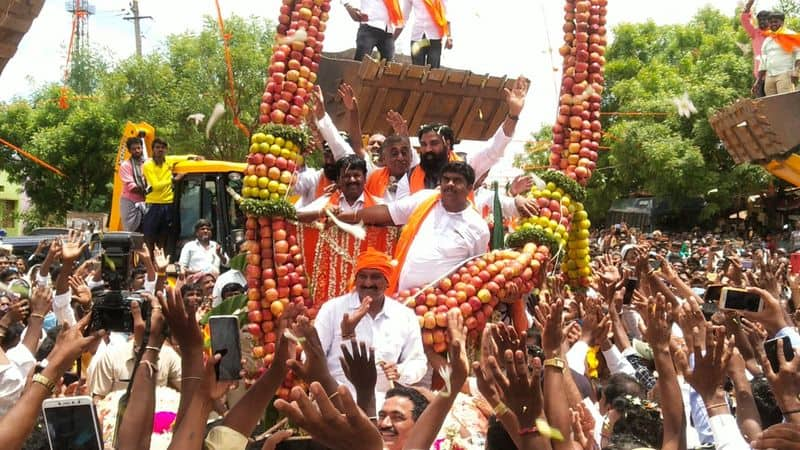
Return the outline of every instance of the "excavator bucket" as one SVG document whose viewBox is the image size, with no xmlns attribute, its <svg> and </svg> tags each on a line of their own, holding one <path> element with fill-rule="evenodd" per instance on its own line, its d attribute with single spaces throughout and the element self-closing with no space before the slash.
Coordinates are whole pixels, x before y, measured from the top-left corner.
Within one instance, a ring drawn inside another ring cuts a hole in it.
<svg viewBox="0 0 800 450">
<path fill-rule="evenodd" d="M 800 157 L 796 154 L 800 149 L 800 91 L 754 99 L 742 99 L 719 111 L 710 118 L 710 122 L 736 164 L 748 162 L 761 164 L 772 174 L 796 186 L 800 186 Z"/>
<path fill-rule="evenodd" d="M 385 119 L 389 109 L 399 112 L 408 122 L 410 132 L 413 136 L 420 126 L 427 123 L 443 123 L 451 126 L 457 140 L 487 140 L 492 136 L 507 115 L 507 108 L 504 97 L 504 88 L 510 88 L 514 82 L 508 78 L 474 74 L 468 71 L 443 68 L 436 69 L 397 62 L 377 61 L 366 56 L 362 62 L 323 55 L 320 65 L 319 82 L 326 100 L 326 109 L 339 130 L 346 130 L 346 115 L 342 104 L 337 95 L 338 86 L 344 81 L 352 85 L 356 97 L 360 99 L 359 108 L 362 132 L 367 134 L 380 133 L 386 134 L 393 131 Z"/>
</svg>

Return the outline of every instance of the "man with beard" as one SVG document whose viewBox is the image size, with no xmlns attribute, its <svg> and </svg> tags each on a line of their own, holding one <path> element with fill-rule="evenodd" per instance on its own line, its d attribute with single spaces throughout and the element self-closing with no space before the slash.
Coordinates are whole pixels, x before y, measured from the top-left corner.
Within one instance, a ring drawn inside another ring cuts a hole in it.
<svg viewBox="0 0 800 450">
<path fill-rule="evenodd" d="M 369 137 L 366 149 L 366 157 L 370 158 L 371 164 L 377 168 L 384 167 L 385 164 L 382 157 L 382 147 L 387 137 L 380 133 L 375 133 Z"/>
<path fill-rule="evenodd" d="M 792 31 L 784 27 L 785 14 L 778 11 L 772 11 L 769 16 L 769 27 L 762 48 L 761 64 L 759 74 L 759 80 L 764 80 L 764 90 L 766 95 L 773 95 L 794 92 L 800 69 L 800 37 Z"/>
<path fill-rule="evenodd" d="M 379 205 L 351 213 L 341 213 L 339 219 L 354 223 L 361 221 L 368 225 L 387 225 L 404 226 L 395 249 L 397 264 L 389 283 L 389 292 L 424 286 L 452 270 L 469 258 L 487 252 L 490 235 L 487 224 L 480 215 L 469 203 L 468 199 L 475 181 L 475 172 L 471 166 L 463 162 L 449 162 L 442 168 L 440 190 L 425 190 L 387 205 Z"/>
<path fill-rule="evenodd" d="M 367 178 L 367 166 L 364 160 L 354 155 L 348 155 L 336 162 L 336 169 L 338 173 L 337 188 L 335 192 L 325 194 L 315 200 L 310 204 L 297 210 L 297 219 L 302 222 L 311 222 L 317 219 L 325 217 L 325 210 L 328 209 L 337 214 L 341 211 L 346 212 L 351 212 L 359 210 L 365 207 L 370 207 L 383 202 L 378 198 L 374 197 L 363 189 Z"/>
<path fill-rule="evenodd" d="M 399 181 L 405 178 L 412 160 L 410 143 L 407 137 L 396 135 L 391 135 L 383 141 L 381 148 L 381 159 L 383 166 L 371 172 L 368 177 L 365 188 L 367 192 L 376 197 L 381 198 L 387 203 L 395 201 Z"/>
<path fill-rule="evenodd" d="M 355 267 L 354 291 L 325 302 L 319 311 L 314 323 L 327 359 L 327 364 L 333 378 L 340 384 L 347 386 L 355 395 L 354 386 L 346 377 L 340 361 L 342 344 L 352 339 L 364 342 L 375 350 L 375 360 L 382 370 L 378 372 L 376 387 L 376 404 L 382 404 L 385 395 L 395 381 L 407 385 L 417 383 L 427 371 L 427 360 L 424 353 L 418 320 L 412 310 L 393 299 L 384 295 L 393 270 L 390 258 L 384 253 L 370 248 L 359 255 Z"/>
<path fill-rule="evenodd" d="M 120 203 L 120 216 L 122 220 L 124 230 L 134 232 L 141 231 L 141 225 L 144 207 L 146 183 L 142 170 L 142 166 L 145 161 L 143 150 L 142 140 L 137 137 L 129 137 L 126 142 L 126 146 L 131 156 L 120 165 L 119 173 L 123 184 L 123 188 Z"/>
<path fill-rule="evenodd" d="M 194 228 L 196 239 L 185 244 L 182 249 L 179 260 L 179 264 L 184 272 L 188 275 L 200 272 L 204 272 L 219 273 L 220 264 L 227 263 L 227 257 L 224 253 L 221 246 L 211 239 L 212 230 L 212 226 L 209 220 L 205 219 L 201 219 L 196 222 Z"/>
<path fill-rule="evenodd" d="M 420 156 L 420 164 L 411 169 L 407 177 L 398 184 L 397 198 L 399 199 L 415 193 L 424 189 L 433 189 L 438 186 L 443 167 L 451 161 L 456 161 L 460 159 L 455 153 L 453 148 L 455 141 L 453 131 L 449 126 L 441 124 L 429 124 L 421 126 L 418 132 L 420 144 L 419 152 Z M 529 85 L 529 80 L 519 76 L 511 89 L 504 89 L 508 113 L 503 123 L 488 143 L 486 148 L 469 156 L 467 162 L 472 166 L 475 176 L 480 176 L 487 172 L 503 157 L 506 146 L 511 142 L 520 114 L 524 106 L 525 100 Z"/>
</svg>

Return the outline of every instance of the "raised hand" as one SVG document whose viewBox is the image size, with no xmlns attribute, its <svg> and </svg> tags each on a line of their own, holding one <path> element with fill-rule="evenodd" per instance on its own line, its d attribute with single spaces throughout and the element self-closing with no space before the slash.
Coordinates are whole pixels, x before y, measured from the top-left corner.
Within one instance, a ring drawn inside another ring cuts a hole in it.
<svg viewBox="0 0 800 450">
<path fill-rule="evenodd" d="M 327 364 L 325 353 L 316 330 L 311 324 L 310 320 L 304 316 L 299 316 L 296 321 L 293 327 L 294 334 L 304 339 L 303 346 L 303 350 L 306 357 L 302 362 L 295 359 L 291 359 L 287 361 L 288 367 L 298 376 L 307 382 L 318 381 L 330 376 Z"/>
<path fill-rule="evenodd" d="M 497 388 L 501 394 L 501 400 L 516 414 L 521 427 L 531 427 L 543 411 L 542 395 L 540 379 L 542 366 L 539 358 L 534 358 L 532 367 L 529 368 L 526 352 L 518 350 L 514 352 L 507 350 L 503 356 L 505 371 L 504 375 L 497 360 L 493 357 L 489 357 L 489 366 Z"/>
<path fill-rule="evenodd" d="M 542 348 L 546 358 L 559 357 L 562 338 L 562 326 L 563 302 L 560 298 L 550 303 L 549 294 L 545 294 L 545 301 L 540 301 L 535 310 L 537 319 L 542 325 Z"/>
<path fill-rule="evenodd" d="M 668 349 L 671 333 L 671 327 L 670 310 L 663 295 L 657 294 L 655 297 L 650 299 L 643 316 L 647 327 L 646 340 L 653 348 Z"/>
<path fill-rule="evenodd" d="M 511 89 L 504 88 L 505 98 L 509 111 L 508 114 L 511 116 L 519 116 L 524 106 L 527 93 L 530 85 L 530 81 L 524 77 L 520 76 L 515 81 Z"/>
<path fill-rule="evenodd" d="M 467 330 L 464 324 L 463 316 L 459 310 L 453 308 L 447 312 L 448 326 L 448 331 L 450 342 L 449 356 L 451 368 L 451 374 L 450 385 L 453 392 L 450 394 L 455 395 L 460 390 L 467 378 L 469 369 L 468 360 L 466 352 L 466 340 Z"/>
<path fill-rule="evenodd" d="M 409 135 L 408 123 L 401 114 L 393 110 L 389 110 L 386 116 L 386 120 L 392 128 L 395 134 L 402 136 L 408 137 Z"/>
<path fill-rule="evenodd" d="M 707 347 L 704 355 L 699 345 L 696 342 L 693 351 L 695 364 L 694 369 L 686 374 L 686 379 L 689 383 L 701 396 L 705 400 L 712 398 L 717 390 L 722 384 L 728 362 L 732 353 L 732 341 L 725 339 L 725 327 L 709 327 L 706 332 L 706 339 Z"/>
<path fill-rule="evenodd" d="M 514 352 L 520 350 L 525 351 L 525 339 L 518 336 L 513 326 L 508 326 L 501 322 L 491 326 L 490 329 L 491 336 L 497 348 L 497 354 L 501 359 L 507 350 Z"/>
<path fill-rule="evenodd" d="M 763 343 L 753 342 L 753 348 L 761 364 L 763 372 L 771 386 L 776 400 L 782 411 L 795 411 L 800 409 L 800 355 L 796 354 L 794 358 L 790 361 L 786 361 L 783 348 L 784 344 L 783 338 L 777 341 L 777 357 L 779 364 L 779 370 L 775 373 L 763 347 Z M 792 422 L 799 423 L 796 419 L 797 414 L 793 414 Z"/>
<path fill-rule="evenodd" d="M 61 251 L 62 261 L 64 264 L 73 262 L 81 256 L 88 245 L 82 242 L 82 233 L 77 230 L 70 230 L 68 236 L 63 242 Z"/>
<path fill-rule="evenodd" d="M 177 287 L 168 287 L 166 297 L 158 297 L 170 328 L 171 334 L 175 337 L 179 344 L 182 352 L 198 351 L 202 351 L 203 339 L 202 333 L 196 321 L 196 306 L 191 304 L 185 305 L 180 293 L 180 289 Z"/>
<path fill-rule="evenodd" d="M 307 431 L 314 439 L 324 446 L 333 450 L 379 450 L 383 448 L 383 441 L 377 429 L 362 410 L 357 406 L 347 388 L 341 386 L 336 390 L 343 406 L 339 410 L 331 401 L 322 386 L 315 381 L 308 387 L 312 398 L 308 398 L 302 388 L 296 387 L 291 390 L 292 404 L 280 399 L 275 401 L 275 407 L 293 423 Z"/>
<path fill-rule="evenodd" d="M 341 99 L 343 103 L 343 105 L 347 111 L 353 111 L 358 105 L 352 86 L 347 83 L 343 82 L 338 86 L 337 92 Z"/>
<path fill-rule="evenodd" d="M 749 319 L 760 322 L 767 330 L 772 337 L 783 328 L 787 326 L 783 309 L 780 303 L 771 293 L 766 290 L 754 287 L 747 288 L 748 293 L 754 293 L 760 295 L 763 303 L 763 308 L 761 312 L 740 311 L 741 315 Z"/>
<path fill-rule="evenodd" d="M 767 449 L 790 450 L 800 450 L 800 425 L 792 423 L 782 423 L 771 426 L 758 436 L 750 443 L 753 448 L 758 450 Z"/>
<path fill-rule="evenodd" d="M 359 306 L 352 316 L 348 313 L 344 314 L 340 325 L 342 338 L 343 340 L 355 337 L 355 331 L 358 324 L 368 312 L 371 304 L 373 300 L 370 296 L 366 296 L 361 302 Z"/>
<path fill-rule="evenodd" d="M 514 198 L 515 206 L 517 210 L 522 217 L 531 217 L 539 215 L 539 209 L 535 199 L 530 199 L 521 195 L 519 195 Z"/>
<path fill-rule="evenodd" d="M 326 113 L 326 109 L 324 103 L 324 98 L 321 89 L 319 85 L 315 85 L 312 89 L 311 94 L 313 106 L 313 110 L 315 118 L 319 120 L 323 119 Z"/>
<path fill-rule="evenodd" d="M 83 305 L 87 305 L 91 304 L 92 298 L 91 291 L 88 286 L 84 279 L 79 276 L 71 275 L 68 280 L 68 282 L 74 296 L 77 297 L 78 302 Z"/>
<path fill-rule="evenodd" d="M 529 175 L 522 174 L 524 175 L 519 175 L 513 179 L 509 186 L 508 193 L 513 196 L 520 195 L 525 195 L 529 192 L 533 185 L 533 178 Z"/>
<path fill-rule="evenodd" d="M 48 356 L 48 366 L 53 365 L 56 370 L 62 373 L 68 369 L 80 355 L 103 336 L 105 335 L 105 330 L 98 330 L 91 333 L 87 336 L 84 336 L 84 332 L 91 320 L 91 314 L 87 314 L 73 326 L 63 325 L 61 331 L 58 336 L 54 348 Z"/>
<path fill-rule="evenodd" d="M 350 341 L 352 352 L 350 351 L 345 343 L 340 344 L 343 356 L 339 358 L 346 378 L 351 382 L 358 392 L 367 392 L 374 389 L 377 381 L 377 376 L 374 347 L 367 348 L 366 342 L 358 342 L 354 339 Z"/>
<path fill-rule="evenodd" d="M 30 309 L 31 315 L 35 315 L 44 316 L 50 311 L 52 303 L 52 292 L 49 287 L 36 286 L 33 289 L 30 301 Z"/>
<path fill-rule="evenodd" d="M 166 271 L 171 255 L 165 255 L 165 251 L 156 245 L 155 244 L 153 251 L 153 261 L 156 267 L 158 273 L 163 273 Z"/>
</svg>

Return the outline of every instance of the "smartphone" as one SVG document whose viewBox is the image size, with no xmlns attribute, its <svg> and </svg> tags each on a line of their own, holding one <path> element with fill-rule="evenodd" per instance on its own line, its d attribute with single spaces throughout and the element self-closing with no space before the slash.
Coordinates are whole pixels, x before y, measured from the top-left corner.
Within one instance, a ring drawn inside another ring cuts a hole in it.
<svg viewBox="0 0 800 450">
<path fill-rule="evenodd" d="M 51 450 L 103 450 L 103 443 L 97 413 L 91 398 L 87 396 L 78 396 L 74 397 L 66 397 L 45 399 L 42 405 L 43 413 L 49 444 Z"/>
<path fill-rule="evenodd" d="M 717 303 L 720 299 L 723 285 L 719 284 L 708 285 L 704 294 L 704 302 L 708 304 L 713 303 Z"/>
<path fill-rule="evenodd" d="M 276 445 L 275 450 L 311 450 L 319 447 L 314 444 L 310 436 L 299 436 L 295 437 L 290 437 L 281 442 Z"/>
<path fill-rule="evenodd" d="M 231 315 L 210 316 L 209 322 L 211 341 L 212 354 L 220 353 L 223 357 L 216 366 L 217 380 L 240 380 L 241 362 L 241 354 L 240 343 L 239 324 L 237 316 Z"/>
<path fill-rule="evenodd" d="M 723 287 L 721 293 L 719 308 L 731 310 L 741 310 L 753 312 L 759 312 L 763 310 L 763 303 L 761 298 L 758 294 L 750 293 L 743 289 Z"/>
<path fill-rule="evenodd" d="M 638 278 L 628 278 L 625 282 L 625 292 L 623 298 L 623 305 L 629 305 L 631 304 L 634 292 L 638 287 L 638 282 L 639 282 Z"/>
<path fill-rule="evenodd" d="M 785 337 L 768 340 L 764 342 L 764 349 L 771 366 L 773 372 L 776 373 L 780 370 L 780 366 L 778 358 L 778 346 L 777 344 L 779 340 L 783 340 L 783 347 L 784 359 L 787 361 L 791 361 L 794 357 L 794 351 L 792 346 L 791 339 L 787 336 L 783 336 Z"/>
<path fill-rule="evenodd" d="M 741 261 L 741 265 L 742 269 L 747 270 L 749 270 L 753 268 L 753 261 L 749 259 L 744 259 L 742 260 Z"/>
</svg>

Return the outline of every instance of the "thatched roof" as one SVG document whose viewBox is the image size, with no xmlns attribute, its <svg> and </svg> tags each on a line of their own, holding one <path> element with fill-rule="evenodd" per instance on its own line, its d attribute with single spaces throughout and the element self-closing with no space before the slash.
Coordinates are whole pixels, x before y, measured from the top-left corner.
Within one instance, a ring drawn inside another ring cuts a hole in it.
<svg viewBox="0 0 800 450">
<path fill-rule="evenodd" d="M 29 30 L 33 21 L 39 14 L 44 4 L 44 0 L 0 0 L 0 74 L 8 62 L 12 58 L 16 52 L 20 42 L 24 36 Z"/>
</svg>

